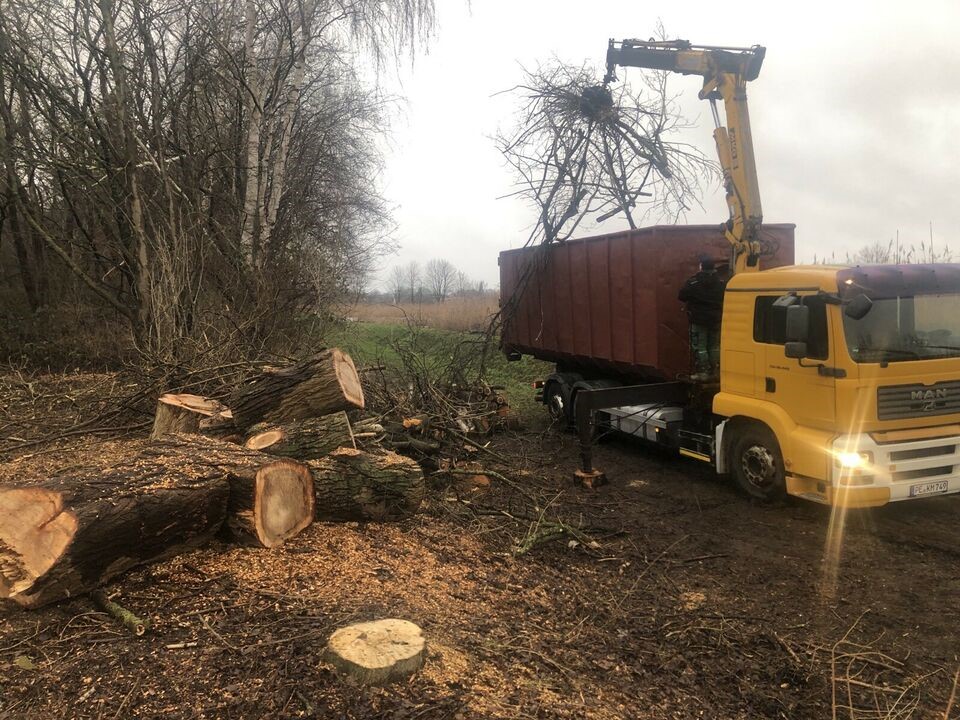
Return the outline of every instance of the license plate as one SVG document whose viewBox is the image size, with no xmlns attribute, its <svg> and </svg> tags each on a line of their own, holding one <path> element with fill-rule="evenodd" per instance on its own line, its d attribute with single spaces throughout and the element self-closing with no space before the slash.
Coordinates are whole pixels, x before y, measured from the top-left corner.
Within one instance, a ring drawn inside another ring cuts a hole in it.
<svg viewBox="0 0 960 720">
<path fill-rule="evenodd" d="M 945 493 L 948 489 L 948 482 L 947 480 L 911 485 L 909 492 L 910 497 L 914 497 L 932 494 Z"/>
</svg>

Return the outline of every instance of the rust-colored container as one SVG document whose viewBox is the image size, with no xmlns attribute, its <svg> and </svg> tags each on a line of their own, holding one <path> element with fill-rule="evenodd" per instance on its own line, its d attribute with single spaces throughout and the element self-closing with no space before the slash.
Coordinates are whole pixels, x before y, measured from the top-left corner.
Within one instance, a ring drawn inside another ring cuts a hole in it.
<svg viewBox="0 0 960 720">
<path fill-rule="evenodd" d="M 719 225 L 678 225 L 652 227 L 500 253 L 500 288 L 504 320 L 501 342 L 504 352 L 525 354 L 555 362 L 563 368 L 612 374 L 629 379 L 672 379 L 691 370 L 687 317 L 677 296 L 684 282 L 697 271 L 700 255 L 714 257 L 720 273 L 727 273 L 731 249 Z M 794 224 L 764 224 L 761 233 L 767 254 L 761 260 L 762 269 L 794 264 Z"/>
</svg>

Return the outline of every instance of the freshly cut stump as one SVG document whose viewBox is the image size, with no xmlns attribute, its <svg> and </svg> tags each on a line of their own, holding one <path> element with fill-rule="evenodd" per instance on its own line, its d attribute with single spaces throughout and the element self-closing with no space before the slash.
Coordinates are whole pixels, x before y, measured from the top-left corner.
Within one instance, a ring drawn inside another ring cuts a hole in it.
<svg viewBox="0 0 960 720">
<path fill-rule="evenodd" d="M 204 433 L 214 434 L 231 430 L 233 426 L 233 419 L 231 411 L 218 401 L 195 395 L 166 393 L 159 398 L 151 438 L 158 438 L 165 434 L 186 433 Z"/>
<path fill-rule="evenodd" d="M 423 666 L 426 653 L 426 644 L 420 628 L 409 621 L 392 618 L 351 625 L 335 631 L 328 642 L 324 658 L 339 670 L 365 685 L 383 685 L 410 676 Z"/>
<path fill-rule="evenodd" d="M 249 437 L 244 444 L 245 448 L 283 457 L 288 457 L 300 460 L 309 460 L 323 457 L 340 447 L 356 448 L 349 420 L 343 411 L 331 415 L 270 427 Z"/>
<path fill-rule="evenodd" d="M 366 452 L 342 447 L 332 452 L 325 458 L 309 462 L 315 494 L 315 514 L 317 520 L 341 520 L 394 521 L 410 517 L 417 512 L 425 496 L 426 486 L 422 469 L 415 461 L 389 451 Z"/>
<path fill-rule="evenodd" d="M 364 397 L 358 373 L 351 357 L 336 347 L 319 353 L 310 359 L 293 366 L 265 371 L 236 390 L 231 398 L 230 405 L 238 428 L 248 428 L 260 422 L 279 424 L 328 415 L 340 411 L 364 407 Z"/>
<path fill-rule="evenodd" d="M 305 465 L 288 459 L 279 460 L 268 455 L 196 435 L 166 436 L 152 443 L 144 452 L 176 465 L 192 458 L 221 470 L 229 481 L 229 498 L 226 527 L 236 539 L 269 548 L 278 546 L 304 529 L 313 521 L 314 497 L 312 474 Z"/>
<path fill-rule="evenodd" d="M 204 544 L 218 531 L 225 519 L 229 492 L 228 478 L 222 469 L 195 461 L 173 465 L 140 456 L 129 463 L 108 469 L 79 470 L 35 484 L 10 483 L 0 487 L 0 596 L 31 608 L 84 593 L 128 569 L 144 563 L 157 561 Z"/>
</svg>

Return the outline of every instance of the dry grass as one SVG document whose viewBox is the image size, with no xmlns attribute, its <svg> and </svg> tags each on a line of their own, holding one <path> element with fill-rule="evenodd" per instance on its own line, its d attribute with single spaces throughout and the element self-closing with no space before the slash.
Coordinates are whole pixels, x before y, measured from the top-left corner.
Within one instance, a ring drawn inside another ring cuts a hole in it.
<svg viewBox="0 0 960 720">
<path fill-rule="evenodd" d="M 497 298 L 494 294 L 474 297 L 452 298 L 442 303 L 402 303 L 398 305 L 383 303 L 364 303 L 356 305 L 347 312 L 348 317 L 363 322 L 404 324 L 410 322 L 418 325 L 453 331 L 474 331 L 486 329 L 491 317 L 498 309 Z"/>
</svg>

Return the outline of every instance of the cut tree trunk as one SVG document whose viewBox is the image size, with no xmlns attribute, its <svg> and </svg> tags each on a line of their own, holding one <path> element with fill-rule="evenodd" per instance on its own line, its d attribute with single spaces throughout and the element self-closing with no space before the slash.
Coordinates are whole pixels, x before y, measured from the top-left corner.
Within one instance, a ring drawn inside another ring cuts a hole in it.
<svg viewBox="0 0 960 720">
<path fill-rule="evenodd" d="M 175 465 L 141 456 L 131 463 L 104 470 L 75 471 L 40 483 L 7 484 L 0 488 L 0 596 L 31 608 L 84 593 L 131 567 L 168 557 L 203 544 L 217 532 L 225 518 L 230 487 L 226 475 L 220 468 L 196 460 Z"/>
<path fill-rule="evenodd" d="M 159 398 L 151 438 L 158 438 L 165 434 L 186 433 L 199 433 L 215 435 L 233 432 L 233 419 L 231 411 L 218 401 L 191 394 L 178 394 L 166 393 Z"/>
<path fill-rule="evenodd" d="M 383 685 L 409 676 L 423 666 L 426 650 L 426 644 L 421 630 L 417 625 L 405 620 L 390 618 L 347 626 L 334 632 L 329 639 L 324 657 L 331 664 L 360 683 L 367 685 Z"/>
<path fill-rule="evenodd" d="M 230 487 L 226 528 L 239 540 L 269 548 L 278 546 L 307 527 L 313 521 L 314 505 L 313 479 L 306 465 L 287 459 L 278 459 L 262 453 L 195 435 L 166 436 L 155 441 L 144 451 L 148 455 L 165 459 L 175 465 L 192 459 L 216 467 L 226 474 Z"/>
<path fill-rule="evenodd" d="M 350 424 L 346 413 L 340 412 L 325 417 L 313 418 L 277 426 L 268 426 L 264 429 L 251 435 L 244 444 L 245 448 L 283 457 L 305 460 L 321 458 L 340 447 L 356 448 Z M 258 429 L 262 426 L 254 426 Z"/>
<path fill-rule="evenodd" d="M 364 397 L 358 374 L 351 357 L 335 347 L 317 354 L 313 358 L 290 367 L 265 371 L 236 390 L 231 399 L 230 404 L 238 428 L 248 428 L 260 422 L 279 424 L 327 415 L 343 410 L 364 407 Z"/>
<path fill-rule="evenodd" d="M 400 520 L 411 516 L 417 512 L 425 496 L 425 482 L 422 470 L 416 462 L 389 451 L 369 452 L 340 448 L 323 459 L 308 462 L 314 482 L 316 516 L 317 520 L 352 520 L 385 521 Z"/>
</svg>

